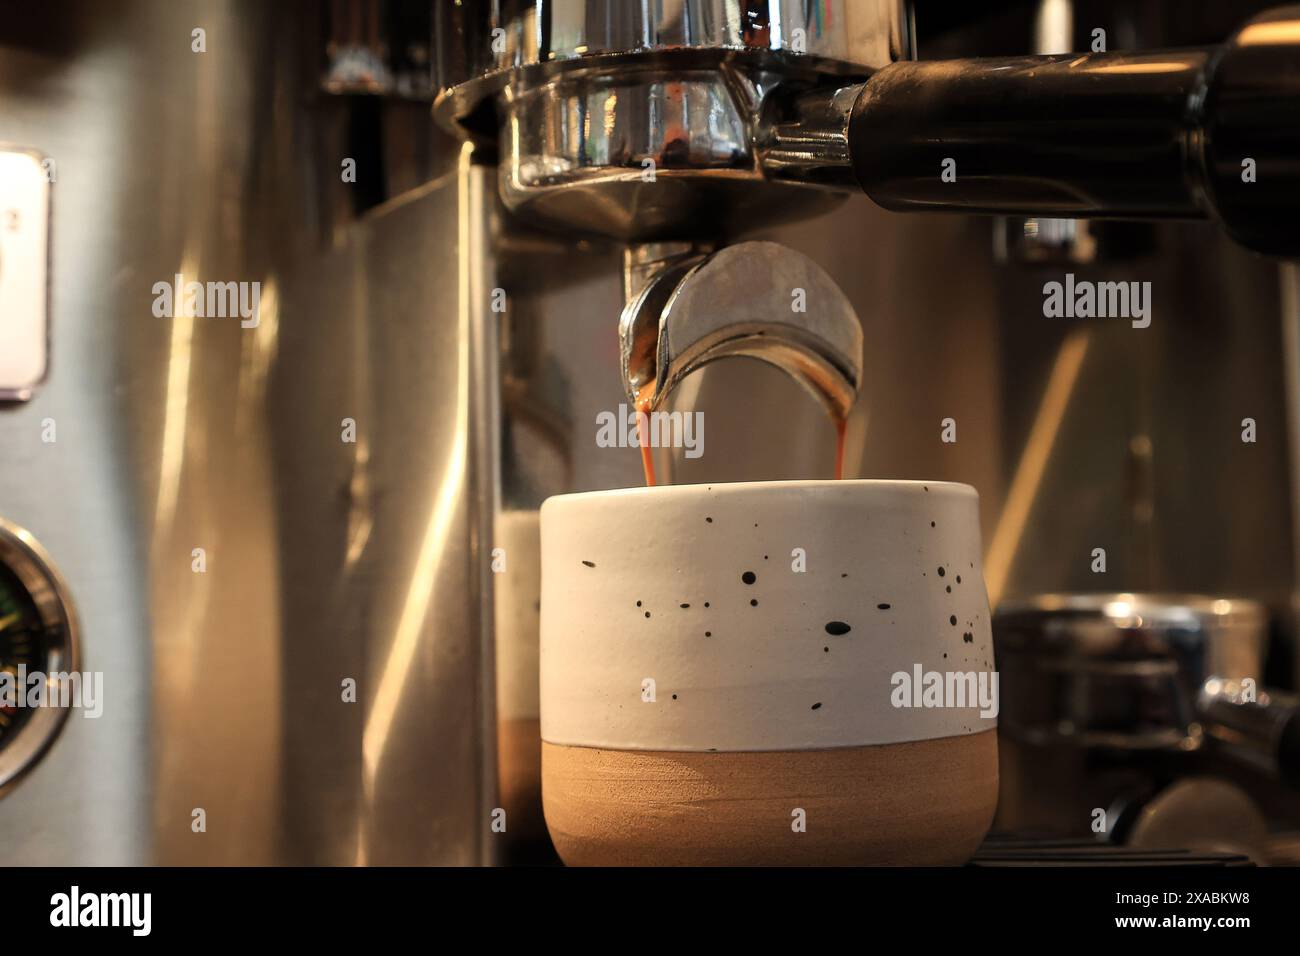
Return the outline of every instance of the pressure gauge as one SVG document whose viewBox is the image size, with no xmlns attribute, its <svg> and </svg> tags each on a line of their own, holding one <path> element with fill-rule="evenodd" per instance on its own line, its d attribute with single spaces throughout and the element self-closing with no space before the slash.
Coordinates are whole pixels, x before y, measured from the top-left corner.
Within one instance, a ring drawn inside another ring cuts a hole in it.
<svg viewBox="0 0 1300 956">
<path fill-rule="evenodd" d="M 79 668 L 77 622 L 66 588 L 43 550 L 29 533 L 0 519 L 0 796 L 37 763 L 58 736 L 69 710 L 63 705 L 62 683 Z M 43 684 L 42 694 L 32 693 L 36 684 Z"/>
</svg>

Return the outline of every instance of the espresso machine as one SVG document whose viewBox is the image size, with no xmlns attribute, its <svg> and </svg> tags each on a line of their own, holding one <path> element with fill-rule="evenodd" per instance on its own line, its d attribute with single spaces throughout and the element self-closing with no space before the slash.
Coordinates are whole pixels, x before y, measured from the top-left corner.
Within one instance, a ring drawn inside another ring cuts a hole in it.
<svg viewBox="0 0 1300 956">
<path fill-rule="evenodd" d="M 1165 594 L 1160 621 L 1231 598 L 1253 623 L 1250 666 L 1275 707 L 1247 720 L 1230 694 L 1167 722 L 1159 747 L 1186 752 L 1227 734 L 1290 746 L 1300 514 L 1300 253 L 1300 8 L 1261 3 L 1053 0 L 961 5 L 899 0 L 338 0 L 279 5 L 132 0 L 112 15 L 90 0 L 55 0 L 0 24 L 0 149 L 42 168 L 48 301 L 25 299 L 22 326 L 41 360 L 0 385 L 0 552 L 49 662 L 104 674 L 104 714 L 0 729 L 0 863 L 483 864 L 550 860 L 537 797 L 538 506 L 552 494 L 640 485 L 639 452 L 597 441 L 597 419 L 648 396 L 655 409 L 701 412 L 708 426 L 702 455 L 657 450 L 657 472 L 670 483 L 831 477 L 838 416 L 846 421 L 844 476 L 964 481 L 979 489 L 990 605 L 1056 613 L 1079 604 L 1042 595 Z M 1244 782 L 1211 763 L 1133 757 L 1085 807 L 1042 789 L 1031 749 L 1003 772 L 1005 841 L 985 858 L 1032 860 L 1039 833 L 1141 852 L 1179 847 L 1272 859 L 1300 818 L 1273 760 Z M 1033 674 L 1048 656 L 1014 630 L 1026 741 L 1087 774 L 1097 739 L 1063 732 L 1068 686 L 1044 703 Z M 152 310 L 154 284 L 258 282 L 259 321 Z M 1078 280 L 1113 289 L 1148 282 L 1147 315 L 1048 315 L 1044 287 Z M 1171 786 L 1229 775 L 1235 791 L 1197 790 L 1236 809 L 1241 831 L 1200 839 Z M 1124 825 L 1090 832 L 1097 804 Z M 1230 677 L 1171 654 L 1195 678 Z M 813 308 L 786 308 L 796 289 Z"/>
</svg>

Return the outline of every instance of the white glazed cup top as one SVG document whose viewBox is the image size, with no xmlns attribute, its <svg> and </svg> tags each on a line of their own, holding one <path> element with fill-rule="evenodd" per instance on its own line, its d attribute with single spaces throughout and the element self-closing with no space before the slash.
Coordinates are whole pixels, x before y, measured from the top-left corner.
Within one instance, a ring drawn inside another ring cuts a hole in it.
<svg viewBox="0 0 1300 956">
<path fill-rule="evenodd" d="M 977 492 L 967 485 L 940 482 L 844 480 L 730 483 L 629 489 L 552 497 L 542 507 L 541 738 L 553 744 L 627 750 L 738 752 L 816 749 L 927 740 L 981 732 L 996 727 L 996 707 L 982 706 L 976 687 L 996 689 L 988 604 L 982 576 Z"/>
</svg>

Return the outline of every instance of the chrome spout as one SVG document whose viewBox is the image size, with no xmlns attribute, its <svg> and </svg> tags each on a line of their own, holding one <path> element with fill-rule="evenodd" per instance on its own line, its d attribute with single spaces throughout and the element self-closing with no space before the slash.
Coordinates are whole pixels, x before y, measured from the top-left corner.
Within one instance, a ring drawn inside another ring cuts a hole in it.
<svg viewBox="0 0 1300 956">
<path fill-rule="evenodd" d="M 683 255 L 667 259 L 630 300 L 620 319 L 621 362 L 625 392 L 633 403 L 647 398 L 651 409 L 659 408 L 684 377 L 711 361 L 730 356 L 748 356 L 766 361 L 787 372 L 838 418 L 847 418 L 861 382 L 862 330 L 855 310 L 834 281 L 812 260 L 777 243 L 753 241 L 736 244 L 706 255 Z"/>
</svg>

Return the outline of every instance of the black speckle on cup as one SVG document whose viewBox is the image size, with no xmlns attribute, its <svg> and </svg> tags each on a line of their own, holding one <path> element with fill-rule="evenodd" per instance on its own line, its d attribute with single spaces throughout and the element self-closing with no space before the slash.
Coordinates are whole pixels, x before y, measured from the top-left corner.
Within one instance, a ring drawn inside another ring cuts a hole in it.
<svg viewBox="0 0 1300 956">
<path fill-rule="evenodd" d="M 841 621 L 831 621 L 825 624 L 825 631 L 832 636 L 843 636 L 851 631 L 851 625 Z"/>
</svg>

